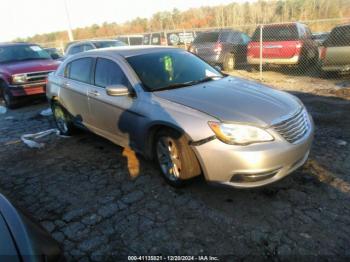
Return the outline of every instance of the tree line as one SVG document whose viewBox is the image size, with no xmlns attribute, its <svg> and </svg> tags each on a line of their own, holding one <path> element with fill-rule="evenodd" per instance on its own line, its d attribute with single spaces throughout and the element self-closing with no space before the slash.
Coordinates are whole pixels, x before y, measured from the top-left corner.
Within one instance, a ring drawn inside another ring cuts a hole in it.
<svg viewBox="0 0 350 262">
<path fill-rule="evenodd" d="M 118 35 L 151 32 L 215 27 L 234 27 L 238 28 L 249 33 L 254 29 L 256 24 L 297 21 L 303 21 L 338 18 L 346 18 L 350 17 L 350 0 L 259 0 L 255 2 L 238 3 L 234 2 L 227 5 L 210 6 L 206 6 L 198 8 L 192 8 L 185 11 L 180 11 L 176 9 L 169 11 L 156 12 L 150 19 L 139 17 L 121 24 L 113 23 L 104 23 L 100 25 L 96 24 L 81 28 L 77 28 L 73 30 L 74 40 L 83 39 L 109 37 L 115 37 Z M 68 36 L 66 31 L 55 32 L 35 35 L 31 37 L 15 39 L 15 41 L 25 41 L 41 43 L 56 42 L 68 42 Z M 322 31 L 328 31 L 337 22 L 322 22 L 310 24 L 313 30 Z"/>
</svg>

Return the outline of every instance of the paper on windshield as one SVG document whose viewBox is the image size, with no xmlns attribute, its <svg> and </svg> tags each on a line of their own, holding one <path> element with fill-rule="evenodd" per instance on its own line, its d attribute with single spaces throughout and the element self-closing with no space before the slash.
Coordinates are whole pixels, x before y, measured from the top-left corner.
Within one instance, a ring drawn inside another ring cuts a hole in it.
<svg viewBox="0 0 350 262">
<path fill-rule="evenodd" d="M 30 47 L 33 51 L 38 52 L 42 50 L 39 46 L 30 46 Z"/>
</svg>

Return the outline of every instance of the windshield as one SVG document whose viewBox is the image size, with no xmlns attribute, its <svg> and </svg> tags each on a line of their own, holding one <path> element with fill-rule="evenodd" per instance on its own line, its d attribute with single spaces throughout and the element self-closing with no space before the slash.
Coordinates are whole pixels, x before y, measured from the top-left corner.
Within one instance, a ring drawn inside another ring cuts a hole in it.
<svg viewBox="0 0 350 262">
<path fill-rule="evenodd" d="M 14 45 L 12 46 L 1 46 L 0 49 L 0 63 L 5 63 L 19 61 L 30 60 L 47 59 L 51 59 L 50 55 L 44 50 L 39 46 L 35 45 Z"/>
<path fill-rule="evenodd" d="M 350 46 L 350 26 L 344 26 L 342 27 L 337 27 L 334 29 L 332 31 L 328 37 L 325 42 L 325 46 L 328 47 L 333 47 Z"/>
<path fill-rule="evenodd" d="M 193 42 L 196 43 L 205 43 L 209 42 L 210 43 L 217 42 L 219 38 L 219 32 L 201 32 L 203 33 L 199 33 L 197 37 L 195 38 Z"/>
<path fill-rule="evenodd" d="M 120 41 L 97 41 L 92 43 L 97 47 L 95 48 L 105 48 L 112 47 L 123 46 L 127 45 Z"/>
<path fill-rule="evenodd" d="M 276 25 L 274 26 L 267 26 L 263 27 L 262 33 L 263 37 L 263 41 L 287 41 L 298 40 L 298 34 L 297 27 L 294 25 Z M 255 32 L 252 38 L 253 41 L 260 41 L 260 27 L 258 27 Z"/>
<path fill-rule="evenodd" d="M 127 60 L 138 76 L 146 88 L 150 91 L 155 91 L 163 89 L 180 87 L 197 83 L 201 81 L 224 77 L 220 73 L 201 59 L 190 53 L 185 51 L 171 50 L 173 51 L 164 51 L 128 57 Z"/>
</svg>

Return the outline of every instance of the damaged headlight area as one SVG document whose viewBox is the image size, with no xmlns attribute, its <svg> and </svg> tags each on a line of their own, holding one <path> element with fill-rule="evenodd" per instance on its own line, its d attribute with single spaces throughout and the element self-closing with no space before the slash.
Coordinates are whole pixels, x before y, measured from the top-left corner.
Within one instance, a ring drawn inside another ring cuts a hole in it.
<svg viewBox="0 0 350 262">
<path fill-rule="evenodd" d="M 240 145 L 248 145 L 254 143 L 273 141 L 274 139 L 272 135 L 265 130 L 261 128 L 253 126 L 240 124 L 221 123 L 217 122 L 208 122 L 209 126 L 213 131 L 218 139 L 225 143 L 229 144 Z"/>
</svg>

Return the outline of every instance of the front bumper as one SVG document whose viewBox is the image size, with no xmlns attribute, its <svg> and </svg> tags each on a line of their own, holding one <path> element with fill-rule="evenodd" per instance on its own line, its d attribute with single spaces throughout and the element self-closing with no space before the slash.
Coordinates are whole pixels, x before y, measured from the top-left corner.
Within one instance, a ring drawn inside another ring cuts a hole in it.
<svg viewBox="0 0 350 262">
<path fill-rule="evenodd" d="M 263 58 L 262 60 L 262 64 L 267 64 L 286 65 L 295 65 L 299 63 L 299 56 L 294 56 L 290 58 Z M 249 56 L 247 58 L 248 64 L 255 65 L 259 65 L 260 63 L 260 58 L 257 58 Z"/>
<path fill-rule="evenodd" d="M 253 144 L 245 146 L 228 145 L 216 139 L 202 145 L 193 148 L 200 162 L 205 177 L 207 181 L 231 186 L 239 188 L 249 188 L 260 187 L 272 183 L 281 179 L 289 174 L 305 163 L 309 154 L 313 138 L 313 125 L 303 139 L 296 144 L 289 143 L 272 130 L 271 131 L 275 137 L 274 141 L 265 143 Z"/>
<path fill-rule="evenodd" d="M 12 96 L 17 97 L 29 96 L 34 95 L 45 95 L 46 91 L 46 82 L 39 82 L 37 83 L 26 84 L 20 85 L 13 85 L 9 86 L 9 90 Z"/>
</svg>

